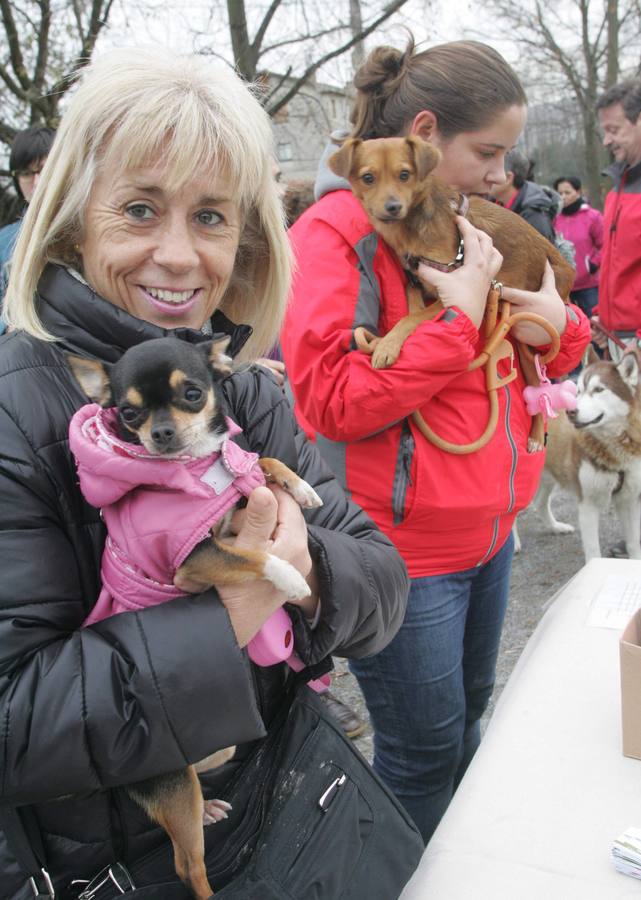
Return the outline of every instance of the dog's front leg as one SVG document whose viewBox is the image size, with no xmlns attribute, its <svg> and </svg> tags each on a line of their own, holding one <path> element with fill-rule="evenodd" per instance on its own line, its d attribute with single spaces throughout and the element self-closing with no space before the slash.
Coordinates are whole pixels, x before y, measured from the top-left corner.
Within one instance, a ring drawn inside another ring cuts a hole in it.
<svg viewBox="0 0 641 900">
<path fill-rule="evenodd" d="M 433 319 L 443 308 L 440 301 L 436 301 L 426 308 L 423 304 L 420 289 L 409 285 L 407 290 L 409 314 L 402 319 L 383 337 L 379 340 L 372 355 L 372 366 L 377 369 L 388 368 L 396 362 L 403 345 L 409 336 L 425 321 Z"/>
<path fill-rule="evenodd" d="M 632 559 L 641 559 L 641 503 L 639 497 L 639 485 L 623 486 L 619 493 L 614 494 L 613 498 L 615 507 L 619 518 L 628 556 Z"/>
<path fill-rule="evenodd" d="M 578 512 L 579 524 L 585 558 L 586 563 L 593 558 L 597 558 L 601 556 L 599 539 L 599 507 L 595 505 L 591 498 L 585 499 L 579 503 Z"/>
<path fill-rule="evenodd" d="M 267 579 L 278 589 L 284 592 L 291 600 L 302 599 L 310 595 L 311 591 L 305 579 L 295 567 L 286 561 L 266 552 L 237 548 L 219 543 L 214 536 L 200 543 L 190 554 L 177 571 L 174 580 L 176 587 L 189 593 L 201 591 L 213 586 L 237 585 L 261 579 Z"/>
</svg>

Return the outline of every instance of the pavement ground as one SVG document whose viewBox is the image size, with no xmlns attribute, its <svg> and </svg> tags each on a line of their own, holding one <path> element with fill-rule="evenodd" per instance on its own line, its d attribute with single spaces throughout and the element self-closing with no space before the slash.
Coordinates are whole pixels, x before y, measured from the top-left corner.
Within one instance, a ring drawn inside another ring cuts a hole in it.
<svg viewBox="0 0 641 900">
<path fill-rule="evenodd" d="M 501 644 L 494 695 L 482 723 L 483 729 L 491 716 L 495 704 L 528 639 L 536 627 L 549 600 L 585 563 L 578 530 L 577 501 L 573 495 L 557 489 L 551 501 L 556 519 L 574 525 L 576 532 L 565 535 L 557 535 L 547 532 L 543 521 L 532 507 L 519 516 L 518 524 L 523 550 L 514 559 L 511 581 L 510 598 Z M 336 670 L 333 676 L 332 690 L 338 698 L 352 707 L 368 724 L 367 731 L 353 742 L 371 762 L 372 756 L 372 733 L 362 695 L 355 678 L 349 671 L 344 660 L 336 659 Z M 601 549 L 603 554 L 622 537 L 615 512 L 611 509 L 600 518 Z"/>
</svg>

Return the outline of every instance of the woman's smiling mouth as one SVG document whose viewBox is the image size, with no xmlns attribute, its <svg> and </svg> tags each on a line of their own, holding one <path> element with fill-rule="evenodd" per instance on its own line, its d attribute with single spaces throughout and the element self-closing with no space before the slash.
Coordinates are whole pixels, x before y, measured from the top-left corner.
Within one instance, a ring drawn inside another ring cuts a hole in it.
<svg viewBox="0 0 641 900">
<path fill-rule="evenodd" d="M 202 288 L 193 289 L 178 291 L 160 288 L 139 285 L 140 289 L 143 293 L 150 304 L 160 312 L 164 314 L 176 316 L 181 315 L 193 307 L 200 298 L 202 294 Z"/>
</svg>

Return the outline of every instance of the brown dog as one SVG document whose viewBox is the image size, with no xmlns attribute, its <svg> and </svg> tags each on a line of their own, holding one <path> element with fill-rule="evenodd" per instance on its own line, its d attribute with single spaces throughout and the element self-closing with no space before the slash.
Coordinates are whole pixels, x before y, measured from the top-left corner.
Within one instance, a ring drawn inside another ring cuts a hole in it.
<svg viewBox="0 0 641 900">
<path fill-rule="evenodd" d="M 432 174 L 441 158 L 439 150 L 416 136 L 369 140 L 349 139 L 327 161 L 334 173 L 347 179 L 377 232 L 396 253 L 406 269 L 415 268 L 419 260 L 437 264 L 438 268 L 453 268 L 459 252 L 460 240 L 455 218 L 461 208 L 461 195 Z M 540 289 L 546 260 L 550 261 L 555 274 L 557 290 L 566 302 L 574 277 L 574 271 L 552 244 L 519 216 L 495 204 L 473 195 L 466 214 L 471 224 L 489 234 L 504 260 L 496 279 L 507 286 L 534 291 Z M 436 315 L 443 308 L 437 303 L 424 307 L 425 289 L 410 286 L 408 290 L 409 315 L 403 319 L 386 335 L 376 342 L 371 364 L 377 368 L 388 367 L 395 362 L 405 341 L 421 322 Z"/>
</svg>

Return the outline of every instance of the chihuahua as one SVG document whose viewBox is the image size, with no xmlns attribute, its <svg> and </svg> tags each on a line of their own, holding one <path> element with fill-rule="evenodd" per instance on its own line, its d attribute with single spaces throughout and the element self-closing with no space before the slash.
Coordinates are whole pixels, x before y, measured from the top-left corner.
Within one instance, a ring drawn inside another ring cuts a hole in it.
<svg viewBox="0 0 641 900">
<path fill-rule="evenodd" d="M 378 369 L 388 367 L 396 361 L 404 342 L 422 321 L 435 316 L 442 308 L 439 303 L 424 305 L 425 288 L 416 281 L 413 272 L 421 261 L 446 270 L 461 262 L 462 250 L 455 218 L 458 213 L 465 213 L 471 224 L 489 234 L 503 258 L 503 266 L 495 278 L 507 286 L 535 291 L 540 288 L 546 260 L 550 261 L 555 274 L 557 290 L 567 303 L 575 272 L 552 244 L 522 218 L 498 205 L 475 196 L 463 198 L 432 173 L 441 159 L 439 149 L 415 136 L 369 140 L 349 139 L 327 161 L 334 173 L 348 180 L 355 196 L 359 199 L 375 229 L 398 256 L 409 275 L 408 296 L 409 314 L 376 343 L 371 364 Z"/>
<path fill-rule="evenodd" d="M 115 365 L 109 365 L 67 354 L 67 360 L 82 389 L 98 406 L 82 407 L 71 420 L 70 445 L 76 457 L 81 487 L 88 501 L 100 507 L 109 532 L 102 564 L 103 591 L 85 625 L 125 609 L 142 608 L 146 591 L 151 603 L 210 587 L 267 579 L 292 600 L 310 595 L 310 588 L 301 574 L 290 564 L 266 552 L 237 549 L 220 542 L 228 533 L 229 521 L 240 496 L 266 480 L 280 484 L 305 509 L 323 505 L 315 490 L 280 461 L 249 454 L 228 438 L 241 430 L 225 417 L 221 383 L 231 372 L 231 361 L 225 355 L 229 338 L 192 345 L 170 337 L 145 342 L 129 349 Z M 234 746 L 220 750 L 195 766 L 127 786 L 128 792 L 171 837 L 177 874 L 198 900 L 212 896 L 205 868 L 203 826 L 226 818 L 230 805 L 221 800 L 204 801 L 196 772 L 218 767 L 234 756 Z M 157 538 L 159 516 L 170 520 L 166 541 Z M 151 556 L 178 545 L 184 550 L 177 556 L 171 548 L 167 559 L 159 563 Z M 191 508 L 195 510 L 196 532 L 189 521 Z M 172 508 L 172 491 L 183 505 Z M 127 542 L 126 528 L 135 530 L 131 542 Z M 123 545 L 132 554 L 121 561 Z M 211 531 L 202 539 L 203 522 Z M 212 509 L 223 516 L 213 522 Z"/>
</svg>

